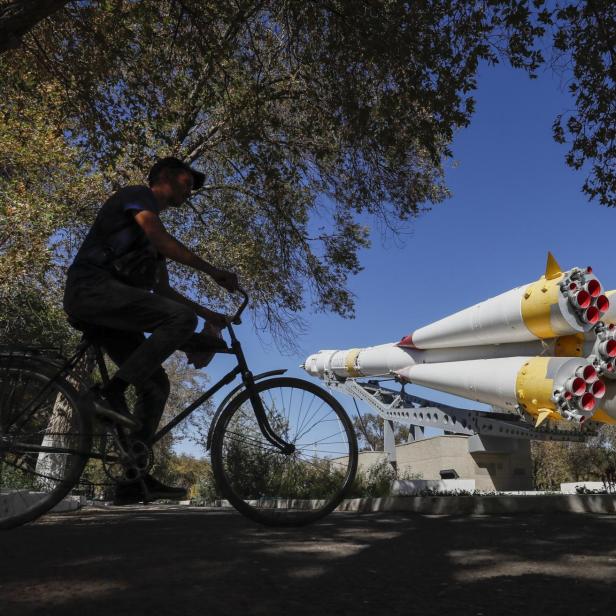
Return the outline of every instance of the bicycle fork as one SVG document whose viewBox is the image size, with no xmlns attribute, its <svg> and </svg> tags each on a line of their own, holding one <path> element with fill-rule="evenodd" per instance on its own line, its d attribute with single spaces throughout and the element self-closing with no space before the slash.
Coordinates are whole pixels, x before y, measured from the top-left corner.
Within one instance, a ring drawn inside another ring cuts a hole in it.
<svg viewBox="0 0 616 616">
<path fill-rule="evenodd" d="M 286 455 L 292 454 L 296 449 L 294 445 L 283 440 L 276 434 L 270 424 L 262 401 L 256 390 L 254 377 L 248 366 L 240 344 L 236 337 L 232 326 L 229 323 L 228 328 L 231 339 L 231 347 L 238 360 L 238 366 L 241 373 L 244 386 L 248 392 L 259 427 L 263 435 L 269 443 Z"/>
<path fill-rule="evenodd" d="M 263 435 L 269 443 L 286 455 L 292 454 L 296 448 L 292 443 L 288 443 L 279 437 L 274 431 L 270 424 L 261 398 L 255 390 L 255 383 L 251 371 L 246 371 L 243 376 L 249 395 L 257 421 Z"/>
</svg>

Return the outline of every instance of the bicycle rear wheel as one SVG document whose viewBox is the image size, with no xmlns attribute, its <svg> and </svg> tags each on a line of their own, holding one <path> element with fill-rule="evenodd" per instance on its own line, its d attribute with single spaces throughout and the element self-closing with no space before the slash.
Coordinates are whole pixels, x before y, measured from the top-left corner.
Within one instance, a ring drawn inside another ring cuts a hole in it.
<svg viewBox="0 0 616 616">
<path fill-rule="evenodd" d="M 259 382 L 254 386 L 263 404 L 270 424 L 276 434 L 286 442 L 295 445 L 294 453 L 284 454 L 264 437 L 259 426 L 247 391 L 243 391 L 222 413 L 215 428 L 212 443 L 212 469 L 220 490 L 233 506 L 246 516 L 263 524 L 275 526 L 299 526 L 313 522 L 331 512 L 341 501 L 354 479 L 357 467 L 357 444 L 351 422 L 341 405 L 327 392 L 315 385 L 300 379 L 281 377 Z"/>
<path fill-rule="evenodd" d="M 0 357 L 0 529 L 12 528 L 33 520 L 51 509 L 66 496 L 78 481 L 88 457 L 91 443 L 91 426 L 89 415 L 80 410 L 78 393 L 65 379 L 56 376 L 54 367 L 28 357 L 11 355 Z"/>
</svg>

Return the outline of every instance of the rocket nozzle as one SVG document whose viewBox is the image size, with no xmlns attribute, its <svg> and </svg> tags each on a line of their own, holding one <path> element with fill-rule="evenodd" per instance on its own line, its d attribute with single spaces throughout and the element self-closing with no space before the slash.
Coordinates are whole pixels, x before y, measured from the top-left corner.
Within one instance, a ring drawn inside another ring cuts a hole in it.
<svg viewBox="0 0 616 616">
<path fill-rule="evenodd" d="M 596 400 L 594 394 L 590 393 L 586 393 L 579 398 L 577 402 L 578 406 L 581 410 L 587 411 L 591 411 L 595 408 L 596 404 Z"/>
<path fill-rule="evenodd" d="M 603 358 L 612 358 L 616 357 L 616 339 L 611 338 L 600 343 L 599 348 L 599 352 Z"/>
<path fill-rule="evenodd" d="M 608 311 L 610 305 L 609 300 L 606 295 L 599 295 L 596 300 L 595 306 L 602 315 Z"/>
<path fill-rule="evenodd" d="M 603 381 L 599 380 L 592 384 L 590 388 L 590 392 L 595 398 L 600 399 L 604 397 L 606 392 L 606 386 Z"/>
<path fill-rule="evenodd" d="M 585 289 L 592 298 L 596 298 L 600 295 L 602 290 L 600 282 L 596 279 L 592 278 L 585 286 Z"/>
<path fill-rule="evenodd" d="M 400 341 L 397 346 L 405 348 L 417 348 L 413 342 L 413 336 L 414 335 L 410 334 L 408 335 L 403 337 Z"/>
<path fill-rule="evenodd" d="M 588 309 L 591 305 L 591 296 L 589 292 L 583 289 L 578 290 L 580 291 L 574 292 L 571 296 L 571 300 L 574 306 L 579 309 Z"/>
<path fill-rule="evenodd" d="M 583 395 L 586 391 L 587 385 L 585 379 L 579 376 L 575 376 L 577 377 L 572 377 L 566 382 L 565 387 L 566 391 L 576 396 Z"/>
<path fill-rule="evenodd" d="M 594 325 L 599 321 L 600 317 L 600 313 L 597 307 L 591 306 L 584 312 L 584 319 L 590 324 Z"/>
<path fill-rule="evenodd" d="M 576 376 L 582 378 L 585 382 L 589 384 L 593 383 L 598 380 L 598 376 L 597 371 L 593 365 L 587 364 L 578 368 L 576 372 Z"/>
</svg>

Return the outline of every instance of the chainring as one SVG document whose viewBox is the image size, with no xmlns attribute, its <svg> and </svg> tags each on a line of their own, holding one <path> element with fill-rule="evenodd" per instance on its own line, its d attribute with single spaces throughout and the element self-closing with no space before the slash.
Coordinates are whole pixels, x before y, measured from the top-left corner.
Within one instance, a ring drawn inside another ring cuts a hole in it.
<svg viewBox="0 0 616 616">
<path fill-rule="evenodd" d="M 143 478 L 150 470 L 154 461 L 152 449 L 142 441 L 129 439 L 124 442 L 116 434 L 112 434 L 106 441 L 102 459 L 103 469 L 108 478 L 117 484 L 128 484 L 136 482 Z"/>
</svg>

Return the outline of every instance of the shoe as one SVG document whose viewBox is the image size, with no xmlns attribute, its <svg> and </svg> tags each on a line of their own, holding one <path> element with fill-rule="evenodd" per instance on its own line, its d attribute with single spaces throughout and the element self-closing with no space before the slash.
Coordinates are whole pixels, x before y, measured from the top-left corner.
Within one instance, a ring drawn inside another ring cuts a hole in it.
<svg viewBox="0 0 616 616">
<path fill-rule="evenodd" d="M 146 498 L 140 483 L 135 483 L 117 486 L 113 503 L 115 505 L 122 505 L 135 504 L 152 500 L 162 499 L 173 500 L 183 500 L 187 499 L 187 489 L 169 486 L 162 483 L 150 475 L 144 476 L 144 483 L 148 493 Z"/>
<path fill-rule="evenodd" d="M 119 424 L 133 431 L 141 429 L 142 425 L 130 412 L 122 396 L 112 396 L 107 393 L 98 385 L 90 389 L 94 393 L 93 404 L 95 413 L 100 419 Z"/>
</svg>

